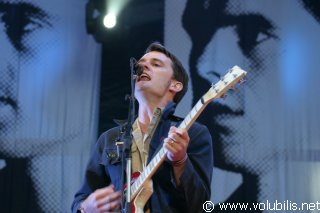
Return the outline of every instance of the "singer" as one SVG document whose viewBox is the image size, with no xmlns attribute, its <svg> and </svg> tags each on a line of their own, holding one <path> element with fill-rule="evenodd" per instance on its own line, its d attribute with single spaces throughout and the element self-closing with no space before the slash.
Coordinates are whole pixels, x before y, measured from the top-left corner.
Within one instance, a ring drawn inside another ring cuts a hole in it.
<svg viewBox="0 0 320 213">
<path fill-rule="evenodd" d="M 136 65 L 135 96 L 139 104 L 138 115 L 132 127 L 132 142 L 131 146 L 132 160 L 132 172 L 142 172 L 161 148 L 167 151 L 166 158 L 156 170 L 150 181 L 146 182 L 140 191 L 146 192 L 143 197 L 138 193 L 132 202 L 135 206 L 135 212 L 169 213 L 174 212 L 203 212 L 202 206 L 205 201 L 210 200 L 211 191 L 210 186 L 212 176 L 213 158 L 212 140 L 208 129 L 204 126 L 195 122 L 188 131 L 177 127 L 182 119 L 174 115 L 175 107 L 186 93 L 188 85 L 188 76 L 180 61 L 163 46 L 156 42 L 151 44 Z M 98 212 L 119 212 L 122 208 L 120 204 L 123 193 L 121 178 L 122 169 L 121 158 L 117 158 L 117 151 L 116 140 L 122 135 L 121 126 L 106 131 L 100 136 L 87 166 L 82 186 L 75 196 L 72 206 L 72 213 L 83 212 L 89 213 Z"/>
</svg>

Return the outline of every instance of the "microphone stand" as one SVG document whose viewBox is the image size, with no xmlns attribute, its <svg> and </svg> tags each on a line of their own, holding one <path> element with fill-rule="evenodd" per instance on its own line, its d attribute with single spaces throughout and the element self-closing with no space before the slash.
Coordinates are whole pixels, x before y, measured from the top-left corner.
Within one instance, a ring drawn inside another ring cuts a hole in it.
<svg viewBox="0 0 320 213">
<path fill-rule="evenodd" d="M 132 162 L 132 155 L 131 151 L 132 135 L 132 127 L 135 117 L 135 99 L 134 95 L 135 87 L 135 82 L 137 75 L 135 75 L 135 72 L 134 67 L 137 61 L 133 58 L 130 58 L 131 80 L 131 94 L 129 97 L 129 104 L 128 119 L 125 128 L 123 137 L 124 145 L 122 146 L 123 150 L 122 153 L 122 172 L 124 173 L 125 172 L 124 168 L 126 164 L 126 194 L 125 199 L 123 195 L 122 200 L 122 208 L 123 208 L 122 212 L 130 213 L 132 212 L 131 205 L 131 178 L 132 168 L 131 170 Z M 122 183 L 124 183 L 124 176 L 125 176 L 123 173 L 122 177 Z"/>
</svg>

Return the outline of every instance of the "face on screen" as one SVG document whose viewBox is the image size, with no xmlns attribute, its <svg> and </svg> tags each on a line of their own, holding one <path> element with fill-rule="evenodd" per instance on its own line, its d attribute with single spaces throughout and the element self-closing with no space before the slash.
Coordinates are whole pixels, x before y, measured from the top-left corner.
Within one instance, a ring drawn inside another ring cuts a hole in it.
<svg viewBox="0 0 320 213">
<path fill-rule="evenodd" d="M 217 129 L 222 130 L 218 134 L 219 138 L 216 153 L 221 159 L 225 159 L 225 163 L 238 167 L 245 167 L 250 170 L 265 170 L 264 162 L 280 156 L 285 149 L 294 150 L 294 141 L 291 141 L 289 132 L 294 131 L 290 126 L 294 122 L 288 111 L 293 111 L 300 106 L 302 102 L 311 100 L 305 90 L 306 86 L 316 85 L 315 81 L 306 78 L 314 75 L 316 71 L 315 67 L 319 67 L 319 61 L 315 56 L 320 46 L 316 39 L 320 36 L 319 22 L 297 1 L 250 1 L 232 0 L 225 4 L 223 15 L 226 21 L 215 25 L 216 29 L 197 60 L 194 68 L 200 76 L 210 82 L 217 82 L 227 69 L 237 65 L 248 71 L 247 81 L 237 92 L 230 95 L 224 100 L 220 101 L 216 110 L 214 118 Z M 284 6 L 274 7 L 278 4 L 290 5 L 290 9 L 283 11 Z M 193 85 L 195 91 L 197 86 Z"/>
<path fill-rule="evenodd" d="M 0 61 L 0 143 L 0 153 L 24 156 L 31 154 L 42 146 L 44 147 L 67 138 L 71 139 L 79 131 L 73 121 L 77 116 L 72 109 L 78 103 L 77 98 L 73 99 L 75 94 L 79 94 L 77 74 L 72 66 L 77 59 L 77 52 L 76 47 L 80 45 L 70 39 L 66 42 L 66 32 L 70 37 L 79 34 L 72 26 L 79 26 L 77 17 L 66 19 L 72 7 L 61 7 L 60 4 L 71 5 L 62 0 L 55 1 L 39 0 L 14 1 L 7 0 L 0 0 L 0 43 L 1 48 Z M 75 48 L 65 48 L 70 46 Z"/>
</svg>

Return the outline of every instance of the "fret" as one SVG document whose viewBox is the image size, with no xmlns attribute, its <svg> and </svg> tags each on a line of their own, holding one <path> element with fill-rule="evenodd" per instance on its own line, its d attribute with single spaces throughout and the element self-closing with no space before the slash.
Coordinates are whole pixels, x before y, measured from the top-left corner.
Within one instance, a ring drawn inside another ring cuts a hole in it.
<svg viewBox="0 0 320 213">
<path fill-rule="evenodd" d="M 204 100 L 202 99 L 198 101 L 195 107 L 197 110 L 198 111 L 202 108 L 204 104 Z"/>
<path fill-rule="evenodd" d="M 162 156 L 160 152 L 162 148 L 161 148 L 155 157 L 156 163 L 157 165 L 161 160 L 161 158 Z"/>
<path fill-rule="evenodd" d="M 146 168 L 145 166 L 146 174 L 144 175 L 148 176 L 150 173 L 150 167 L 148 165 Z"/>
<path fill-rule="evenodd" d="M 161 154 L 160 152 L 159 156 L 159 160 L 160 162 L 167 153 L 163 147 Z"/>
<path fill-rule="evenodd" d="M 132 183 L 131 190 L 131 200 L 132 198 L 136 193 L 138 191 L 139 187 L 136 181 L 133 185 Z"/>
<path fill-rule="evenodd" d="M 165 149 L 163 148 L 161 148 L 159 152 L 160 152 L 161 156 L 165 155 L 166 153 Z"/>
<path fill-rule="evenodd" d="M 156 163 L 156 164 L 160 161 L 160 157 L 158 152 L 155 157 Z"/>
<path fill-rule="evenodd" d="M 185 128 L 186 126 L 186 120 L 183 120 L 183 121 L 180 126 L 181 128 Z"/>
<path fill-rule="evenodd" d="M 137 181 L 141 178 L 137 179 L 138 180 L 134 183 L 136 183 L 135 188 L 135 192 L 137 192 L 139 190 L 140 186 L 141 185 L 137 183 L 140 181 Z"/>
<path fill-rule="evenodd" d="M 142 175 L 139 181 L 139 187 L 140 185 L 139 189 L 143 184 L 144 182 L 147 178 L 147 177 L 144 172 L 143 174 L 142 172 Z"/>
<path fill-rule="evenodd" d="M 152 168 L 154 167 L 154 159 L 152 159 L 148 165 L 149 166 Z"/>
<path fill-rule="evenodd" d="M 185 119 L 187 125 L 186 125 L 187 127 L 190 122 L 190 117 L 188 115 Z"/>
<path fill-rule="evenodd" d="M 187 123 L 191 123 L 189 122 L 192 121 L 193 116 L 192 116 L 190 112 L 188 115 L 189 120 L 191 120 Z"/>
<path fill-rule="evenodd" d="M 144 173 L 141 173 L 138 179 L 137 178 L 137 183 L 140 189 L 140 187 L 143 181 L 144 177 Z"/>
<path fill-rule="evenodd" d="M 197 104 L 196 107 L 197 112 L 198 112 L 202 109 L 204 105 L 203 104 L 199 102 L 198 106 Z"/>
<path fill-rule="evenodd" d="M 192 118 L 196 116 L 195 115 L 197 114 L 197 112 L 196 108 L 193 108 L 190 113 L 190 115 Z"/>
<path fill-rule="evenodd" d="M 160 155 L 159 153 L 160 161 L 166 156 L 167 152 L 163 147 L 160 151 L 161 151 Z"/>
</svg>

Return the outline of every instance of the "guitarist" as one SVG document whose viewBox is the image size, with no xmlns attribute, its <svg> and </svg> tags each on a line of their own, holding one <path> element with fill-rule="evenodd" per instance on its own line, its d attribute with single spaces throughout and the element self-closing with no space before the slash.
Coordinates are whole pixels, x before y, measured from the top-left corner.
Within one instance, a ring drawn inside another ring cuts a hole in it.
<svg viewBox="0 0 320 213">
<path fill-rule="evenodd" d="M 188 76 L 180 61 L 162 45 L 158 43 L 152 43 L 147 49 L 145 54 L 137 63 L 143 70 L 142 74 L 136 80 L 135 96 L 139 104 L 138 116 L 133 125 L 132 158 L 132 172 L 142 171 L 160 147 L 164 146 L 167 151 L 167 157 L 152 177 L 152 194 L 144 207 L 144 212 L 162 212 L 166 213 L 175 212 L 203 212 L 203 203 L 210 199 L 211 191 L 210 187 L 213 164 L 213 153 L 211 136 L 207 128 L 195 122 L 188 131 L 175 127 L 181 119 L 173 115 L 176 106 L 187 91 L 188 81 Z M 72 207 L 72 212 L 118 212 L 120 208 L 122 186 L 121 179 L 122 166 L 120 160 L 117 156 L 115 141 L 121 136 L 121 127 L 109 129 L 99 137 L 92 155 L 86 169 L 83 185 L 76 194 Z"/>
</svg>

